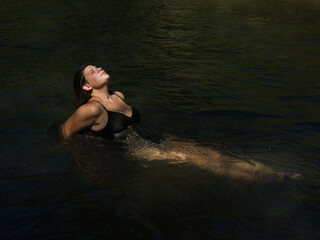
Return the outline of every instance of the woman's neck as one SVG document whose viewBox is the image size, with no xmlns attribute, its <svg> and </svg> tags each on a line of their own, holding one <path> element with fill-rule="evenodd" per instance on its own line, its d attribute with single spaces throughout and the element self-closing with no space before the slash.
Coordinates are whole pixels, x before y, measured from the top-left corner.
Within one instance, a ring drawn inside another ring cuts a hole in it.
<svg viewBox="0 0 320 240">
<path fill-rule="evenodd" d="M 93 89 L 92 93 L 91 94 L 91 98 L 98 98 L 102 100 L 103 101 L 109 101 L 111 100 L 111 96 L 108 89 L 108 86 L 106 86 L 100 89 Z"/>
</svg>

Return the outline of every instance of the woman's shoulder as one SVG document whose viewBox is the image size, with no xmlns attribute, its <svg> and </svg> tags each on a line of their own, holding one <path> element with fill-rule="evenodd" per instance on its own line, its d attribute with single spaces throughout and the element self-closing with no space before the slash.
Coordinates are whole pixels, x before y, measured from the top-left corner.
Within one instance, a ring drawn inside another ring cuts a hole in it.
<svg viewBox="0 0 320 240">
<path fill-rule="evenodd" d="M 84 104 L 77 109 L 78 114 L 82 115 L 83 116 L 96 116 L 100 115 L 101 111 L 102 111 L 102 107 L 98 102 L 94 101 L 87 102 L 89 103 Z"/>
<path fill-rule="evenodd" d="M 123 93 L 119 91 L 113 91 L 113 93 L 117 95 L 124 100 L 124 98 L 125 98 Z"/>
</svg>

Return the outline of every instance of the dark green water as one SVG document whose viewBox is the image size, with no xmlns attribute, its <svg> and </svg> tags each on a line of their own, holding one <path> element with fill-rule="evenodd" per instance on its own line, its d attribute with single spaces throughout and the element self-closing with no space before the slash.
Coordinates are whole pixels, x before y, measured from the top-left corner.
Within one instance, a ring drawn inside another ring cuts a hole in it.
<svg viewBox="0 0 320 240">
<path fill-rule="evenodd" d="M 1 83 L 0 136 L 0 239 L 319 239 L 320 213 L 320 113 L 319 109 L 320 97 L 319 69 L 320 55 L 320 2 L 316 0 L 253 1 L 227 0 L 103 1 L 12 1 L 2 0 L 0 10 L 0 79 Z M 140 132 L 151 139 L 169 134 L 244 159 L 253 159 L 279 171 L 302 174 L 300 179 L 285 178 L 283 182 L 259 180 L 252 182 L 216 174 L 188 164 L 169 164 L 165 161 L 145 161 L 131 157 L 124 145 L 92 140 L 76 140 L 69 148 L 47 140 L 47 128 L 58 120 L 65 120 L 75 109 L 73 104 L 72 79 L 75 69 L 87 62 L 103 67 L 111 76 L 111 88 L 121 90 L 132 105 L 139 109 L 143 117 Z"/>
</svg>

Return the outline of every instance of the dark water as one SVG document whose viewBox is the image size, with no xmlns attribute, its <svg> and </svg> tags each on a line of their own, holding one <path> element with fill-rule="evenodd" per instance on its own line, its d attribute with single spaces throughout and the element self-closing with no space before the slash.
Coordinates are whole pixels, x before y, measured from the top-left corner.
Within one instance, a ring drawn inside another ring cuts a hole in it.
<svg viewBox="0 0 320 240">
<path fill-rule="evenodd" d="M 0 178 L 1 184 L 0 213 L 0 239 L 320 239 L 320 139 L 320 85 L 319 81 L 320 43 L 320 2 L 316 0 L 252 1 L 228 0 L 114 1 L 14 1 L 2 0 L 0 11 L 0 77 L 1 81 L 0 138 Z M 125 144 L 89 139 L 76 139 L 70 146 L 63 146 L 47 137 L 47 128 L 56 121 L 66 119 L 74 110 L 72 94 L 72 79 L 74 71 L 86 61 L 101 66 L 110 74 L 111 88 L 122 90 L 128 101 L 139 109 L 143 116 L 139 131 L 146 139 L 156 142 L 168 134 L 244 159 L 252 159 L 279 171 L 302 174 L 300 179 L 286 178 L 282 181 L 266 181 L 262 178 L 255 181 L 240 181 L 229 176 L 222 176 L 189 164 L 170 164 L 165 161 L 148 161 L 136 158 L 129 154 Z"/>
</svg>

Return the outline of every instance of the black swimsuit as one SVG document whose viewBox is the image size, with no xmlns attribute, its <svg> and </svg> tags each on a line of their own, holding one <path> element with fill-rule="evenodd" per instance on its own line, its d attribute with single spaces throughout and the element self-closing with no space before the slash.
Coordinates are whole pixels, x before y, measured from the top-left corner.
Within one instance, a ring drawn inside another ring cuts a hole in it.
<svg viewBox="0 0 320 240">
<path fill-rule="evenodd" d="M 132 111 L 132 115 L 133 116 L 129 117 L 124 114 L 117 112 L 110 111 L 105 108 L 103 104 L 96 100 L 92 100 L 90 101 L 95 101 L 99 103 L 106 111 L 108 115 L 108 121 L 106 126 L 102 129 L 98 131 L 95 131 L 91 130 L 92 134 L 98 136 L 100 136 L 106 138 L 111 137 L 116 134 L 123 131 L 125 129 L 130 125 L 132 125 L 132 124 L 140 121 L 140 115 L 138 111 L 133 107 L 131 105 Z M 119 95 L 115 93 L 118 96 L 124 101 Z"/>
</svg>

